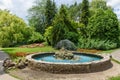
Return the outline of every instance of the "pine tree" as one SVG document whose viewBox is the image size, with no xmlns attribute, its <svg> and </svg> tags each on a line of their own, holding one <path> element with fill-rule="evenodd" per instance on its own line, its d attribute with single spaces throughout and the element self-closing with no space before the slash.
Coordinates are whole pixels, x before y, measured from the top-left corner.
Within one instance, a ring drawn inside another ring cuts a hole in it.
<svg viewBox="0 0 120 80">
<path fill-rule="evenodd" d="M 54 1 L 52 2 L 51 0 L 47 0 L 45 10 L 46 22 L 46 27 L 50 26 L 52 23 L 54 17 L 56 13 L 56 6 Z"/>
<path fill-rule="evenodd" d="M 53 22 L 53 26 L 51 38 L 52 39 L 51 42 L 52 46 L 54 46 L 58 43 L 56 42 L 59 42 L 60 40 L 67 39 L 66 35 L 70 33 L 68 32 L 74 32 L 77 30 L 73 28 L 75 27 L 73 27 L 70 20 L 65 6 L 63 5 L 62 5 L 59 12 L 55 17 L 54 21 Z"/>
<path fill-rule="evenodd" d="M 80 18 L 80 22 L 83 23 L 86 27 L 88 23 L 89 11 L 89 4 L 88 0 L 84 0 L 82 1 L 81 12 L 82 12 Z"/>
</svg>

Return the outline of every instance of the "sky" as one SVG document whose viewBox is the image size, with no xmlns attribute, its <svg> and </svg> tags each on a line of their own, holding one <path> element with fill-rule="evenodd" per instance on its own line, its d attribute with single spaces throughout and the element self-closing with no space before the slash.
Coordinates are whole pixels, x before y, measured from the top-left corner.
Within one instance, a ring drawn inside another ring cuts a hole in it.
<svg viewBox="0 0 120 80">
<path fill-rule="evenodd" d="M 28 13 L 27 10 L 32 7 L 34 0 L 0 0 L 0 9 L 5 10 L 3 9 L 8 9 L 11 13 L 15 14 L 20 17 L 24 19 L 26 22 L 27 20 L 26 15 L 27 17 Z M 120 0 L 107 0 L 107 5 L 112 6 L 110 7 L 114 8 L 114 11 L 117 15 L 120 20 Z M 53 0 L 55 1 L 57 5 L 66 4 L 71 4 L 75 2 L 75 1 L 80 2 L 83 0 Z"/>
</svg>

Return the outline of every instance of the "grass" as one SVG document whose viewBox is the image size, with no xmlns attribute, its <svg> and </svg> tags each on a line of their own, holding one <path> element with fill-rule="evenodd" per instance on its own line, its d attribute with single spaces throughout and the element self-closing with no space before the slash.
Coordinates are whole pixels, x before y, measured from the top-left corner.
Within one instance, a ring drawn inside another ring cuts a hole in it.
<svg viewBox="0 0 120 80">
<path fill-rule="evenodd" d="M 107 80 L 120 80 L 120 76 L 116 76 L 118 77 L 112 77 L 109 79 Z"/>
<path fill-rule="evenodd" d="M 115 49 L 107 50 L 100 52 L 101 53 L 108 53 L 106 54 L 111 53 L 119 49 L 120 49 L 120 48 Z"/>
<path fill-rule="evenodd" d="M 120 76 L 115 76 L 117 77 L 112 77 L 107 80 L 120 80 Z M 112 58 L 112 62 L 113 61 L 117 63 L 120 64 L 120 62 Z"/>
<path fill-rule="evenodd" d="M 42 47 L 30 48 L 26 48 L 14 47 L 6 48 L 2 48 L 0 49 L 9 54 L 15 54 L 17 52 L 25 52 L 29 53 L 38 52 L 51 52 L 55 51 L 55 49 L 49 46 L 45 46 L 47 47 Z"/>
<path fill-rule="evenodd" d="M 21 56 L 20 55 L 24 53 L 24 54 L 28 55 L 26 54 L 31 53 L 45 52 L 53 52 L 57 51 L 53 48 L 49 46 L 44 46 L 46 47 L 41 47 L 29 48 L 25 48 L 15 47 L 5 48 L 1 48 L 1 50 L 8 54 L 11 58 L 12 60 L 16 62 L 17 61 L 22 58 L 25 58 Z M 16 54 L 19 53 L 19 55 Z"/>
<path fill-rule="evenodd" d="M 11 54 L 15 54 L 17 52 L 22 52 L 33 53 L 37 52 L 35 53 L 40 52 L 52 52 L 57 51 L 55 49 L 49 46 L 45 46 L 47 47 L 43 47 L 29 48 L 25 48 L 15 47 L 5 48 L 1 48 L 1 50 L 2 50 L 8 54 L 11 55 Z M 115 50 L 119 50 L 117 49 L 112 49 L 114 50 L 110 50 L 99 52 L 102 53 L 107 53 L 108 54 L 114 52 Z M 115 76 L 117 77 L 112 77 L 107 80 L 120 80 L 120 76 Z M 120 63 L 120 62 L 114 59 L 111 59 L 114 61 L 118 63 L 119 65 Z M 15 58 L 14 59 L 15 61 Z M 18 58 L 17 57 L 17 59 L 18 59 Z"/>
<path fill-rule="evenodd" d="M 120 64 L 120 61 L 116 60 L 112 58 L 112 62 L 113 61 L 117 63 Z"/>
</svg>

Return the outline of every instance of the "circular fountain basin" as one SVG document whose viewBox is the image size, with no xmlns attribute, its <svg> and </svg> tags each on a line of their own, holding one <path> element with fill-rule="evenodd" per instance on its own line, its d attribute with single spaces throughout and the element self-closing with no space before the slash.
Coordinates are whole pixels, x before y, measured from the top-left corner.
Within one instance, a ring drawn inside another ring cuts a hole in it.
<svg viewBox="0 0 120 80">
<path fill-rule="evenodd" d="M 102 70 L 106 68 L 109 68 L 111 64 L 110 57 L 108 56 L 98 55 L 85 53 L 73 52 L 74 55 L 78 57 L 79 57 L 79 59 L 73 60 L 69 60 L 65 59 L 67 60 L 56 59 L 54 56 L 55 53 L 40 53 L 28 55 L 26 58 L 27 58 L 29 62 L 28 66 L 32 69 L 37 70 L 50 72 L 55 73 L 82 73 L 91 72 L 98 71 Z"/>
</svg>

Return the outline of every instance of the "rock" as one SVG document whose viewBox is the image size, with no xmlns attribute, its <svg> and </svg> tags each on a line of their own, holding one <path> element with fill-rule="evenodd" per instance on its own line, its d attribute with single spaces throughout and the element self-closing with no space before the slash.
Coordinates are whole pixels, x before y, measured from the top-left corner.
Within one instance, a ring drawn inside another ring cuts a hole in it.
<svg viewBox="0 0 120 80">
<path fill-rule="evenodd" d="M 27 65 L 28 67 L 28 60 L 24 60 L 20 59 L 17 64 L 17 68 L 22 69 L 26 68 Z"/>
<path fill-rule="evenodd" d="M 77 48 L 74 43 L 69 40 L 65 39 L 66 40 L 62 40 L 57 43 L 55 47 L 57 49 L 61 49 L 63 47 L 68 50 L 74 51 L 78 49 Z"/>
<path fill-rule="evenodd" d="M 11 60 L 10 58 L 6 58 L 3 63 L 3 66 L 5 70 L 7 69 L 14 68 L 16 64 L 16 63 Z"/>
<path fill-rule="evenodd" d="M 68 51 L 65 49 L 64 50 L 64 46 L 60 51 L 56 52 L 55 55 L 56 59 L 70 59 L 68 60 L 74 59 L 74 56 L 72 52 Z"/>
</svg>

